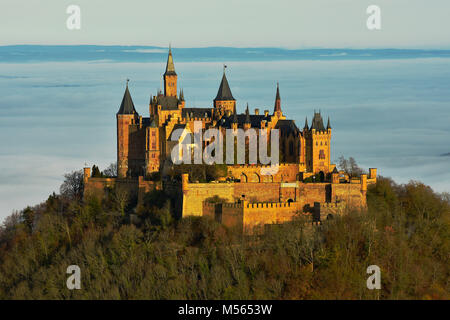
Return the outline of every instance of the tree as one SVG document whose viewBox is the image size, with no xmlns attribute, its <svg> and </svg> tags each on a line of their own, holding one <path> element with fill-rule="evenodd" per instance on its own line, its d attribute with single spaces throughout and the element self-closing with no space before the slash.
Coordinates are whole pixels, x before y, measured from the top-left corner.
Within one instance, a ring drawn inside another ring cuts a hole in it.
<svg viewBox="0 0 450 320">
<path fill-rule="evenodd" d="M 349 159 L 344 158 L 346 157 L 341 156 L 338 160 L 339 162 L 338 167 L 351 177 L 359 177 L 364 171 L 357 165 L 356 161 L 353 157 L 349 157 Z"/>
<path fill-rule="evenodd" d="M 93 164 L 91 177 L 97 178 L 101 178 L 102 176 L 102 174 L 99 169 L 98 166 L 94 165 Z"/>
<path fill-rule="evenodd" d="M 130 198 L 130 196 L 127 190 L 123 188 L 116 187 L 113 197 L 114 201 L 115 204 L 117 209 L 123 217 L 125 214 L 125 210 L 129 202 Z"/>
<path fill-rule="evenodd" d="M 103 175 L 107 177 L 117 177 L 117 163 L 115 162 L 113 163 L 112 163 L 103 171 Z"/>
<path fill-rule="evenodd" d="M 84 184 L 83 179 L 83 173 L 80 169 L 79 171 L 73 171 L 70 173 L 64 175 L 65 179 L 63 183 L 60 188 L 60 193 L 62 195 L 70 200 L 75 200 L 79 201 L 82 199 L 83 195 Z"/>
</svg>

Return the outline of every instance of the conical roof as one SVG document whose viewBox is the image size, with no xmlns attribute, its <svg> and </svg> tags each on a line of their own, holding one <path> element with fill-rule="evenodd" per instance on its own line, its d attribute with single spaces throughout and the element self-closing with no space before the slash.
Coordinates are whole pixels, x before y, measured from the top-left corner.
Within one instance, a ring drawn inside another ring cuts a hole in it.
<svg viewBox="0 0 450 320">
<path fill-rule="evenodd" d="M 214 101 L 233 101 L 235 100 L 233 96 L 232 95 L 226 76 L 224 71 L 223 75 L 219 88 L 216 98 L 215 97 Z"/>
<path fill-rule="evenodd" d="M 137 113 L 135 109 L 133 101 L 131 97 L 131 95 L 128 88 L 128 83 L 125 90 L 125 91 L 119 110 L 117 114 L 133 114 Z"/>
</svg>

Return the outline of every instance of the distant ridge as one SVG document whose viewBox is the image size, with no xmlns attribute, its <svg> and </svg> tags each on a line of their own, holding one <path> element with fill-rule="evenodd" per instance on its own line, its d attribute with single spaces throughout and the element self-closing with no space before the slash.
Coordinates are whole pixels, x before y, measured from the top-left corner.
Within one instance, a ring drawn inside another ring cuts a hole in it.
<svg viewBox="0 0 450 320">
<path fill-rule="evenodd" d="M 439 155 L 443 157 L 449 156 L 450 158 L 450 151 L 449 153 L 446 153 Z"/>
<path fill-rule="evenodd" d="M 267 61 L 290 60 L 373 60 L 396 59 L 439 58 L 450 58 L 450 50 L 389 49 L 299 49 L 265 48 L 208 47 L 200 48 L 178 48 L 174 47 L 173 50 L 177 57 L 177 61 L 201 62 L 216 61 L 220 62 L 229 61 Z M 0 46 L 0 62 L 5 63 L 36 62 L 92 61 L 131 62 L 160 62 L 166 56 L 167 48 L 152 46 L 108 46 L 86 45 L 72 46 L 36 45 L 14 45 L 12 46 Z"/>
</svg>

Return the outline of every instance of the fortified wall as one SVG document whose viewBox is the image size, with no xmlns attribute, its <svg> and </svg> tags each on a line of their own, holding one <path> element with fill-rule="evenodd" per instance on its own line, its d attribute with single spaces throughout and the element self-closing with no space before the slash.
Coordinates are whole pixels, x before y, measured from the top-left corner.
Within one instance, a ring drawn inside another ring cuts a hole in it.
<svg viewBox="0 0 450 320">
<path fill-rule="evenodd" d="M 221 223 L 231 229 L 248 234 L 262 233 L 266 225 L 279 224 L 293 220 L 295 217 L 305 213 L 302 205 L 298 202 L 270 203 L 266 202 L 254 203 L 250 203 L 244 200 L 233 203 L 219 203 L 203 202 L 203 215 Z M 321 204 L 316 202 L 310 213 L 313 215 L 313 221 L 320 221 L 329 218 L 329 216 L 340 215 L 345 211 L 345 205 L 343 202 L 339 203 L 327 203 Z"/>
<path fill-rule="evenodd" d="M 128 195 L 130 200 L 134 199 L 139 202 L 143 199 L 145 194 L 154 190 L 161 190 L 162 186 L 160 182 L 150 181 L 144 180 L 142 176 L 135 178 L 103 178 L 91 177 L 91 168 L 84 168 L 84 173 L 83 177 L 84 183 L 84 198 L 94 196 L 100 199 L 105 198 L 108 192 L 126 192 Z"/>
<path fill-rule="evenodd" d="M 131 196 L 137 197 L 138 204 L 142 200 L 145 194 L 153 190 L 165 190 L 171 197 L 177 217 L 200 216 L 208 216 L 231 228 L 236 228 L 246 233 L 252 233 L 254 228 L 259 228 L 269 224 L 277 224 L 292 220 L 295 215 L 302 214 L 311 214 L 316 222 L 326 219 L 330 215 L 340 215 L 347 209 L 362 209 L 366 207 L 366 198 L 367 186 L 376 182 L 376 169 L 369 169 L 369 175 L 364 174 L 358 179 L 351 179 L 344 175 L 335 172 L 331 174 L 331 181 L 308 183 L 302 181 L 286 182 L 261 179 L 257 182 L 247 182 L 243 179 L 239 182 L 221 181 L 206 183 L 190 183 L 188 174 L 183 174 L 180 182 L 168 182 L 164 183 L 144 180 L 142 176 L 135 178 L 96 178 L 90 177 L 90 168 L 84 168 L 84 197 L 93 195 L 102 198 L 112 190 L 116 192 L 125 191 Z M 256 166 L 255 170 L 246 170 L 245 176 L 249 177 L 253 174 L 257 175 Z M 219 197 L 220 203 L 212 203 L 215 197 Z"/>
<path fill-rule="evenodd" d="M 181 216 L 208 216 L 231 228 L 236 228 L 246 233 L 252 233 L 255 227 L 261 227 L 267 224 L 275 224 L 290 221 L 297 214 L 312 214 L 314 221 L 321 221 L 331 216 L 343 214 L 348 209 L 363 209 L 367 206 L 366 199 L 367 188 L 368 184 L 376 183 L 376 169 L 369 169 L 369 178 L 365 173 L 358 179 L 341 178 L 338 173 L 333 173 L 331 181 L 322 183 L 306 183 L 301 181 L 289 182 L 228 182 L 206 183 L 190 183 L 188 175 L 184 174 L 182 178 L 182 199 Z M 222 198 L 220 203 L 212 203 L 214 195 Z"/>
</svg>

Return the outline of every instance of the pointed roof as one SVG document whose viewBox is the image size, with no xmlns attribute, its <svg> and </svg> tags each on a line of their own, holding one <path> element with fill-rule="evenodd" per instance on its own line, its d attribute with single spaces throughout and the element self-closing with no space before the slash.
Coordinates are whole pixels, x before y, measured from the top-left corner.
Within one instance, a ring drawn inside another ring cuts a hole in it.
<svg viewBox="0 0 450 320">
<path fill-rule="evenodd" d="M 245 122 L 243 123 L 251 123 L 249 112 L 249 107 L 247 102 L 247 105 L 245 113 Z"/>
<path fill-rule="evenodd" d="M 307 117 L 305 117 L 305 122 L 304 129 L 308 130 L 309 129 Z"/>
<path fill-rule="evenodd" d="M 125 91 L 119 110 L 117 114 L 133 114 L 137 113 L 135 109 L 133 101 L 131 97 L 131 95 L 128 88 L 128 79 Z"/>
<path fill-rule="evenodd" d="M 275 102 L 274 108 L 274 112 L 281 111 L 281 100 L 279 90 L 279 84 L 277 81 L 277 88 Z"/>
<path fill-rule="evenodd" d="M 179 97 L 180 95 L 180 101 L 184 101 L 184 92 L 181 88 L 180 93 Z"/>
<path fill-rule="evenodd" d="M 330 122 L 330 117 L 328 117 L 327 128 L 327 129 L 331 129 Z"/>
<path fill-rule="evenodd" d="M 232 123 L 238 123 L 238 118 L 236 113 L 233 114 Z"/>
<path fill-rule="evenodd" d="M 168 56 L 165 73 L 164 72 L 165 77 L 167 75 L 176 75 L 173 59 L 173 58 L 171 50 L 171 46 L 169 46 L 169 51 Z"/>
<path fill-rule="evenodd" d="M 323 123 L 323 119 L 320 113 L 321 112 L 317 113 L 315 111 L 314 116 L 312 122 L 311 129 L 315 129 L 317 131 L 325 131 L 325 128 Z"/>
<path fill-rule="evenodd" d="M 226 76 L 225 72 L 224 70 L 223 75 L 218 91 L 216 98 L 215 97 L 214 101 L 233 101 L 235 100 L 231 92 Z"/>
</svg>

